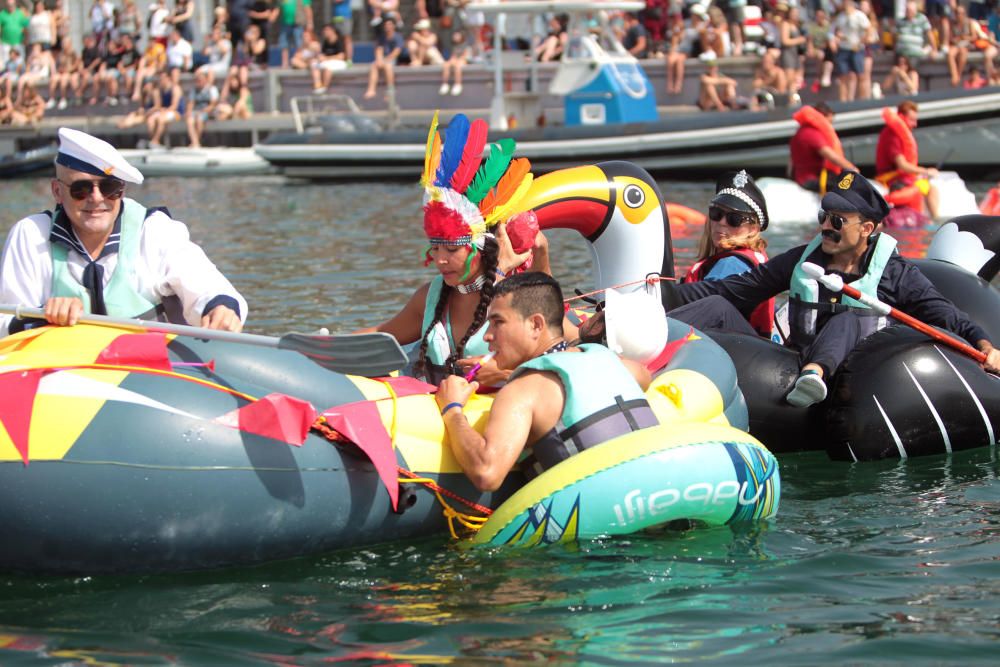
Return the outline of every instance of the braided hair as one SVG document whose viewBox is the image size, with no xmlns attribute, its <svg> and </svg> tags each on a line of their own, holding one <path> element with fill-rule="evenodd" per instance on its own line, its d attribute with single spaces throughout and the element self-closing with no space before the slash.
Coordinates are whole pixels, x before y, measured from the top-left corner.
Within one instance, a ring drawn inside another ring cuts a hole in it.
<svg viewBox="0 0 1000 667">
<path fill-rule="evenodd" d="M 484 241 L 484 247 L 481 253 L 481 270 L 485 281 L 480 291 L 480 299 L 470 325 L 452 352 L 443 363 L 447 373 L 456 374 L 455 365 L 456 361 L 464 356 L 465 346 L 469 340 L 485 323 L 488 307 L 493 297 L 499 257 L 499 246 L 494 238 L 487 236 Z M 416 373 L 427 375 L 428 367 L 426 357 L 430 334 L 438 322 L 442 321 L 453 288 L 443 283 L 430 324 L 424 332 L 420 343 L 418 360 L 415 366 Z"/>
</svg>

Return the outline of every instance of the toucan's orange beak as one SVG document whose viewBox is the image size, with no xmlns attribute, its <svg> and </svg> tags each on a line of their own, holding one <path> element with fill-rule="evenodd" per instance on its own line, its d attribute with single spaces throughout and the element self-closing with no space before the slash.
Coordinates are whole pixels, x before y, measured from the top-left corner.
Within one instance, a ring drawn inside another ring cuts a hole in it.
<svg viewBox="0 0 1000 667">
<path fill-rule="evenodd" d="M 559 170 L 536 178 L 525 196 L 518 204 L 519 211 L 535 210 L 541 229 L 564 228 L 573 229 L 592 242 L 607 223 L 614 210 L 609 206 L 611 199 L 608 175 L 597 166 L 590 165 Z"/>
</svg>

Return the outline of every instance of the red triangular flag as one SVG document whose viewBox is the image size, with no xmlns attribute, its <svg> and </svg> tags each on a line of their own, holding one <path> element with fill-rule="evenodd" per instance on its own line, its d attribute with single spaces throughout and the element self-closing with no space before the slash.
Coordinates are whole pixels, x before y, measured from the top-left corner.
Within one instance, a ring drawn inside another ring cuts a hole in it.
<svg viewBox="0 0 1000 667">
<path fill-rule="evenodd" d="M 691 328 L 688 334 L 681 338 L 674 341 L 668 342 L 658 356 L 646 364 L 649 370 L 654 372 L 661 369 L 666 366 L 681 347 L 691 340 L 695 339 L 694 329 Z"/>
<path fill-rule="evenodd" d="M 250 433 L 296 446 L 302 446 L 317 415 L 315 408 L 307 401 L 279 393 L 272 393 L 256 401 L 217 418 L 213 421 Z"/>
<path fill-rule="evenodd" d="M 398 499 L 398 487 L 397 462 L 391 439 L 385 428 L 375 403 L 370 401 L 362 401 L 343 405 L 328 409 L 322 414 L 329 426 L 358 446 L 368 457 L 374 465 L 389 494 L 393 509 L 397 509 Z"/>
<path fill-rule="evenodd" d="M 167 342 L 165 333 L 144 333 L 140 334 L 123 334 L 117 337 L 99 353 L 94 363 L 121 366 L 133 366 L 163 370 L 171 370 L 167 352 Z"/>
<path fill-rule="evenodd" d="M 21 455 L 25 465 L 29 464 L 29 434 L 34 401 L 38 385 L 45 371 L 33 370 L 29 371 L 16 371 L 0 374 L 0 395 L 4 396 L 5 408 L 0 413 L 0 420 L 17 450 Z"/>
</svg>

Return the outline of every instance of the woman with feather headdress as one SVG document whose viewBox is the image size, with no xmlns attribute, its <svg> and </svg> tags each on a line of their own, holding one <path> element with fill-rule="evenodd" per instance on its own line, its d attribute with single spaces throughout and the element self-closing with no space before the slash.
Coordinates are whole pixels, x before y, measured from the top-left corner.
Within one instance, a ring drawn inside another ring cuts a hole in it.
<svg viewBox="0 0 1000 667">
<path fill-rule="evenodd" d="M 439 274 L 417 290 L 399 313 L 385 323 L 366 330 L 390 333 L 402 344 L 421 341 L 415 372 L 435 384 L 448 374 L 460 374 L 478 362 L 489 351 L 483 338 L 486 328 L 486 314 L 497 281 L 526 262 L 534 251 L 534 269 L 548 272 L 547 247 L 542 233 L 538 233 L 532 246 L 522 253 L 515 253 L 504 225 L 534 180 L 528 159 L 514 158 L 515 140 L 503 139 L 490 145 L 485 159 L 488 125 L 481 118 L 471 122 L 461 113 L 452 118 L 442 142 L 435 114 L 429 133 L 422 182 L 424 189 L 424 230 L 430 244 L 425 253 L 425 265 L 433 263 Z M 476 376 L 485 386 L 502 382 L 509 373 L 487 359 Z"/>
</svg>

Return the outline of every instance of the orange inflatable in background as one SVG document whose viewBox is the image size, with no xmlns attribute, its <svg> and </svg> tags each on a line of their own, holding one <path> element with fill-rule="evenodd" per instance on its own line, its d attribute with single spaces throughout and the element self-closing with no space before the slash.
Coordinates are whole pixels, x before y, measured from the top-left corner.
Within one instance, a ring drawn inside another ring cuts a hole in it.
<svg viewBox="0 0 1000 667">
<path fill-rule="evenodd" d="M 1000 216 L 1000 186 L 989 189 L 986 196 L 980 205 L 980 211 L 985 215 Z"/>
<path fill-rule="evenodd" d="M 705 225 L 706 215 L 699 211 L 681 204 L 669 202 L 664 203 L 668 218 L 672 226 L 675 224 L 697 226 Z"/>
</svg>

